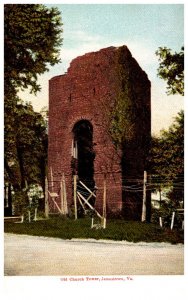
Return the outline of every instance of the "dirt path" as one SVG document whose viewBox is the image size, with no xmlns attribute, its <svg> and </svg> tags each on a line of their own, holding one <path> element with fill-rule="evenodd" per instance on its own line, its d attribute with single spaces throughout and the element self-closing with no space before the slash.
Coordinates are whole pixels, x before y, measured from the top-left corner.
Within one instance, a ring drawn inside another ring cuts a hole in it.
<svg viewBox="0 0 188 300">
<path fill-rule="evenodd" d="M 172 245 L 165 243 L 136 243 L 107 241 L 83 240 L 64 240 L 51 238 L 27 236 L 28 235 L 18 235 L 6 233 L 5 236 L 5 275 L 24 275 L 50 275 L 65 276 L 70 275 L 74 276 L 79 275 L 179 275 L 183 274 L 183 258 L 184 246 L 180 244 L 176 245 Z"/>
</svg>

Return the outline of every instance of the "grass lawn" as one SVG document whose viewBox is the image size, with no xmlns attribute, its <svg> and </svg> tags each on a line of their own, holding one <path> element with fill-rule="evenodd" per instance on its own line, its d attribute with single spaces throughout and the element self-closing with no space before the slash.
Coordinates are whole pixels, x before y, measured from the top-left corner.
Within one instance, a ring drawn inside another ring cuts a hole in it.
<svg viewBox="0 0 188 300">
<path fill-rule="evenodd" d="M 183 243 L 184 239 L 184 234 L 182 230 L 173 230 L 162 228 L 157 225 L 138 222 L 119 220 L 115 219 L 107 220 L 107 229 L 91 229 L 91 219 L 87 217 L 88 218 L 81 218 L 77 220 L 69 219 L 70 218 L 64 219 L 60 217 L 50 217 L 49 219 L 43 220 L 39 220 L 35 222 L 27 223 L 10 223 L 6 222 L 4 226 L 5 232 L 41 236 L 53 237 L 65 239 L 78 238 L 85 238 L 83 239 L 92 238 L 97 239 L 120 240 L 125 240 L 131 242 L 138 242 L 142 241 L 149 242 L 167 242 L 175 244 L 178 243 Z"/>
</svg>

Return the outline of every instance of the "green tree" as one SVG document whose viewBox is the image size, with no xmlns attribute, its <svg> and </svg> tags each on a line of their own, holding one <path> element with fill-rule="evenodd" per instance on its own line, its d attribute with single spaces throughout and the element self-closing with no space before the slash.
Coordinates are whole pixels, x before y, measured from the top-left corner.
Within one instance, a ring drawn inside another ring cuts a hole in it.
<svg viewBox="0 0 188 300">
<path fill-rule="evenodd" d="M 26 186 L 35 183 L 39 184 L 44 190 L 45 172 L 46 165 L 47 159 L 47 153 L 48 141 L 46 123 L 44 119 L 40 113 L 35 112 L 30 104 L 17 104 L 14 113 L 15 126 L 14 129 L 14 138 L 13 143 L 10 135 L 10 131 L 7 132 L 5 127 L 5 136 L 11 139 L 5 138 L 5 153 L 4 157 L 5 161 L 5 181 L 10 183 L 14 187 L 14 191 L 21 197 L 21 194 L 24 190 Z M 24 196 L 25 202 L 27 198 Z M 14 147 L 12 150 L 12 144 Z"/>
<path fill-rule="evenodd" d="M 30 87 L 31 91 L 35 93 L 40 90 L 40 86 L 37 83 L 37 76 L 42 74 L 48 70 L 50 65 L 52 66 L 59 62 L 60 45 L 62 44 L 62 37 L 61 39 L 62 28 L 61 15 L 57 8 L 48 8 L 43 5 L 35 4 L 6 4 L 4 7 L 4 51 L 5 55 L 4 60 L 4 71 L 5 95 L 8 96 L 8 93 L 19 90 L 18 88 L 24 89 Z"/>
<path fill-rule="evenodd" d="M 184 112 L 180 111 L 175 119 L 174 123 L 170 126 L 168 130 L 161 131 L 161 137 L 152 137 L 152 142 L 150 156 L 150 172 L 154 174 L 153 181 L 158 188 L 169 186 L 173 187 L 172 191 L 170 194 L 170 198 L 176 202 L 178 202 L 183 199 L 184 182 Z"/>
<path fill-rule="evenodd" d="M 159 65 L 158 72 L 158 76 L 166 81 L 167 81 L 167 93 L 170 94 L 177 94 L 184 95 L 184 47 L 182 47 L 180 53 L 176 53 L 178 52 L 172 53 L 171 49 L 170 49 L 166 47 L 159 47 L 157 51 L 156 50 L 156 55 L 158 56 L 160 64 Z"/>
<path fill-rule="evenodd" d="M 34 112 L 31 105 L 26 105 L 20 104 L 20 100 L 17 95 L 19 90 L 29 89 L 31 93 L 36 93 L 41 89 L 37 82 L 38 76 L 49 70 L 49 67 L 54 65 L 59 62 L 60 47 L 62 43 L 62 26 L 61 15 L 57 8 L 48 8 L 43 5 L 35 4 L 6 4 L 4 7 L 4 110 L 5 142 L 5 173 L 6 181 L 12 183 L 20 198 L 26 199 L 25 194 L 22 193 L 25 180 L 29 182 L 41 182 L 41 166 L 39 166 L 39 161 L 42 165 L 45 159 L 46 151 L 42 144 L 46 139 L 42 122 L 41 116 Z"/>
</svg>

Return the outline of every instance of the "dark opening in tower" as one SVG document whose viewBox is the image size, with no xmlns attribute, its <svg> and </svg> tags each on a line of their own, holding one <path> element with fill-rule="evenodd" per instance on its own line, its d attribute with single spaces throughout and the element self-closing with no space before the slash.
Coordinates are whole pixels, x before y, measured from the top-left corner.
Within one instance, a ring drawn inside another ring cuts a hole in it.
<svg viewBox="0 0 188 300">
<path fill-rule="evenodd" d="M 87 120 L 82 120 L 77 122 L 74 126 L 73 131 L 73 157 L 74 155 L 76 161 L 75 164 L 75 170 L 73 170 L 74 173 L 78 175 L 79 179 L 83 182 L 91 189 L 93 189 L 95 185 L 94 178 L 94 164 L 95 154 L 93 150 L 93 127 L 91 123 Z"/>
</svg>

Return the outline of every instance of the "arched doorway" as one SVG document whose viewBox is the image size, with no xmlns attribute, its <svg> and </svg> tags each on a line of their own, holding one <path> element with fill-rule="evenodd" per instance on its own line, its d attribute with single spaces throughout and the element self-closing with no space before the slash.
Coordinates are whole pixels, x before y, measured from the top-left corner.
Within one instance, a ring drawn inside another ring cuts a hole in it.
<svg viewBox="0 0 188 300">
<path fill-rule="evenodd" d="M 78 175 L 79 179 L 87 185 L 91 190 L 93 189 L 95 185 L 94 178 L 94 164 L 95 154 L 93 150 L 93 127 L 91 123 L 87 120 L 80 120 L 74 125 L 73 130 L 73 143 L 75 163 L 73 169 L 73 173 Z"/>
</svg>

